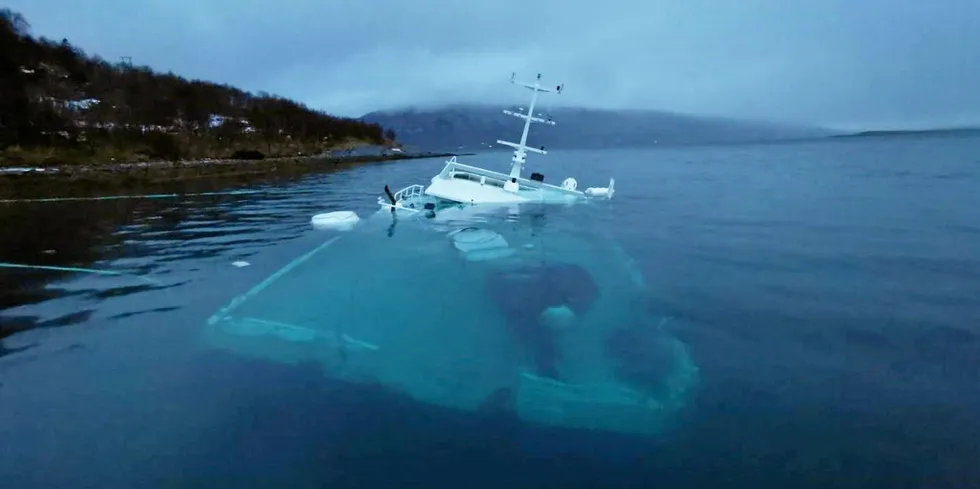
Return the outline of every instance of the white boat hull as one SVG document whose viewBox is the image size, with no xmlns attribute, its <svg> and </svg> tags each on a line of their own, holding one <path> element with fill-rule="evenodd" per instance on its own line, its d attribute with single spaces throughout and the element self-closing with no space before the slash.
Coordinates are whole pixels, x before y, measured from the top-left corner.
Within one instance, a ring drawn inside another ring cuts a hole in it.
<svg viewBox="0 0 980 489">
<path fill-rule="evenodd" d="M 581 200 L 583 196 L 569 193 L 550 191 L 544 188 L 527 186 L 515 192 L 477 181 L 445 178 L 436 176 L 425 190 L 426 195 L 456 202 L 474 204 L 511 204 L 534 203 L 572 203 Z"/>
</svg>

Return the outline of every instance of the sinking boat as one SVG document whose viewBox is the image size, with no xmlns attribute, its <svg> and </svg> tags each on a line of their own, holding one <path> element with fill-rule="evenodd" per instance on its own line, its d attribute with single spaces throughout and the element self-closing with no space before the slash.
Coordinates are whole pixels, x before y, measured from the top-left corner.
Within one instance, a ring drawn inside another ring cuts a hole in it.
<svg viewBox="0 0 980 489">
<path fill-rule="evenodd" d="M 348 211 L 313 216 L 313 225 L 332 234 L 322 245 L 299 257 L 209 317 L 204 337 L 211 346 L 282 363 L 318 362 L 329 377 L 353 383 L 378 385 L 419 401 L 476 413 L 505 412 L 527 422 L 564 427 L 641 434 L 657 433 L 666 428 L 687 403 L 698 381 L 698 371 L 685 344 L 672 334 L 668 322 L 651 311 L 643 278 L 618 244 L 600 228 L 582 224 L 601 220 L 601 206 L 554 205 L 612 198 L 614 181 L 607 188 L 578 191 L 568 178 L 562 186 L 546 185 L 541 178 L 523 179 L 527 136 L 537 92 L 544 91 L 538 83 L 522 85 L 534 90 L 521 141 L 516 147 L 509 175 L 449 161 L 428 186 L 414 185 L 379 197 L 380 210 L 363 219 Z"/>
<path fill-rule="evenodd" d="M 403 210 L 421 210 L 420 205 L 428 204 L 431 210 L 442 205 L 473 204 L 579 203 L 589 199 L 600 198 L 612 199 L 615 191 L 615 180 L 611 178 L 608 187 L 590 187 L 583 191 L 577 189 L 578 181 L 570 176 L 563 180 L 560 186 L 544 183 L 544 175 L 534 172 L 527 178 L 520 177 L 529 152 L 547 155 L 546 149 L 528 146 L 527 142 L 531 123 L 555 124 L 554 120 L 534 116 L 539 91 L 561 93 L 564 85 L 559 85 L 553 90 L 541 86 L 539 73 L 533 84 L 517 81 L 512 73 L 511 83 L 531 89 L 533 93 L 526 113 L 503 110 L 505 114 L 525 120 L 521 140 L 517 143 L 497 139 L 498 144 L 514 148 L 510 171 L 506 174 L 457 162 L 455 155 L 449 159 L 440 173 L 433 177 L 427 187 L 412 185 L 392 194 L 386 188 L 386 196 L 379 198 L 379 205 L 392 211 Z"/>
</svg>

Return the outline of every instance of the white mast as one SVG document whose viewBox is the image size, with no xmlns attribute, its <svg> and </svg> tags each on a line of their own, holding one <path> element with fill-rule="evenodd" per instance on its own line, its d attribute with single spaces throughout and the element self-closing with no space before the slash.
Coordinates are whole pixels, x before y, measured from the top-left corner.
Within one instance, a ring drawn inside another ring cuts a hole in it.
<svg viewBox="0 0 980 489">
<path fill-rule="evenodd" d="M 541 74 L 539 73 L 533 85 L 527 83 L 515 81 L 515 74 L 512 74 L 511 83 L 523 86 L 533 91 L 531 101 L 526 114 L 513 112 L 509 110 L 503 110 L 505 114 L 514 116 L 525 120 L 525 123 L 520 143 L 514 143 L 497 139 L 498 144 L 506 145 L 515 149 L 509 179 L 504 185 L 504 190 L 516 192 L 519 188 L 517 181 L 526 159 L 526 152 L 530 151 L 542 154 L 548 154 L 544 150 L 526 146 L 527 138 L 531 122 L 537 122 L 555 125 L 554 121 L 541 119 L 533 116 L 533 112 L 536 102 L 538 92 L 552 92 L 552 90 L 540 87 Z M 559 85 L 554 92 L 560 93 L 564 85 Z"/>
</svg>

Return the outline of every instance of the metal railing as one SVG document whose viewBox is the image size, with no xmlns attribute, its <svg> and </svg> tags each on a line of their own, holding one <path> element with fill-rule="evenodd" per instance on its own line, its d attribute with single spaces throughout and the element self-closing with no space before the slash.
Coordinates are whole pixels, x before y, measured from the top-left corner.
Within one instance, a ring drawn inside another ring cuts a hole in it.
<svg viewBox="0 0 980 489">
<path fill-rule="evenodd" d="M 415 184 L 400 190 L 393 195 L 397 203 L 407 198 L 422 197 L 424 194 L 424 186 L 417 184 Z"/>
<path fill-rule="evenodd" d="M 378 204 L 386 208 L 392 208 L 401 209 L 413 212 L 418 212 L 421 210 L 403 206 L 402 202 L 406 199 L 424 196 L 424 186 L 417 184 L 404 188 L 393 194 L 396 203 L 392 205 L 387 196 L 380 196 L 378 199 Z"/>
</svg>

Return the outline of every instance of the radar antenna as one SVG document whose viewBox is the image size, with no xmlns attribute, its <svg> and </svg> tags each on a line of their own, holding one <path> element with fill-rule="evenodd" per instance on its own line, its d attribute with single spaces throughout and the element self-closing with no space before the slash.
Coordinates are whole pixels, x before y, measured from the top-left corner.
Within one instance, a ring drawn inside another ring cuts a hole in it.
<svg viewBox="0 0 980 489">
<path fill-rule="evenodd" d="M 505 190 L 516 192 L 519 187 L 517 180 L 526 160 L 527 151 L 543 154 L 547 154 L 546 150 L 527 146 L 527 139 L 531 122 L 537 122 L 552 125 L 556 125 L 550 116 L 546 119 L 535 117 L 533 111 L 537 100 L 538 92 L 555 92 L 561 94 L 564 84 L 557 85 L 554 90 L 540 87 L 541 73 L 537 74 L 536 81 L 532 84 L 516 80 L 516 73 L 512 73 L 510 80 L 512 84 L 520 85 L 533 91 L 532 97 L 526 113 L 503 110 L 504 113 L 525 120 L 523 131 L 520 142 L 516 143 L 501 140 L 497 140 L 498 144 L 515 148 L 509 179 L 504 185 Z"/>
</svg>

